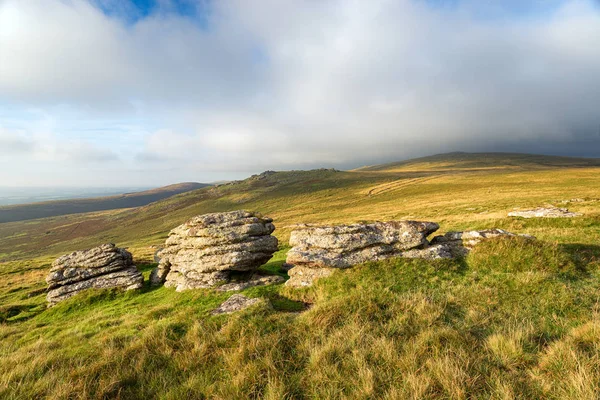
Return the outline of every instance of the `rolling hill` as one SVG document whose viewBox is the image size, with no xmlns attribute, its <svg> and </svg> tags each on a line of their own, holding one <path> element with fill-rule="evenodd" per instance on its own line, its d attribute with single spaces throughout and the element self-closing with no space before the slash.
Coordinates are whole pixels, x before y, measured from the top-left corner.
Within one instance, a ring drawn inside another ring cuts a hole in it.
<svg viewBox="0 0 600 400">
<path fill-rule="evenodd" d="M 210 185 L 192 182 L 187 182 L 134 193 L 127 193 L 120 195 L 83 199 L 61 200 L 5 206 L 0 206 L 0 223 L 19 221 L 73 214 L 107 210 L 138 207 L 182 193 L 198 189 Z"/>
<path fill-rule="evenodd" d="M 557 168 L 596 167 L 600 166 L 600 159 L 592 158 L 582 158 L 515 153 L 477 153 L 453 152 L 408 160 L 358 168 L 356 171 L 385 171 L 389 172 L 398 171 L 465 171 L 492 170 L 496 169 L 505 170 L 509 169 L 522 170 Z"/>
<path fill-rule="evenodd" d="M 327 170 L 268 172 L 240 181 L 198 189 L 135 208 L 69 215 L 0 224 L 0 286 L 0 398 L 247 399 L 473 399 L 597 399 L 600 393 L 600 174 L 598 160 L 498 154 L 452 154 L 350 171 Z M 463 259 L 434 261 L 401 259 L 370 263 L 337 272 L 308 289 L 294 289 L 278 285 L 244 289 L 245 296 L 267 298 L 270 304 L 227 316 L 212 317 L 209 313 L 230 295 L 211 290 L 176 291 L 170 288 L 145 286 L 137 292 L 89 291 L 46 310 L 44 280 L 53 259 L 60 254 L 110 241 L 129 248 L 146 279 L 155 265 L 151 255 L 163 244 L 169 230 L 198 213 L 249 208 L 273 218 L 281 248 L 260 271 L 288 277 L 283 267 L 290 232 L 297 223 L 339 223 L 399 219 L 431 220 L 440 223 L 442 231 L 495 228 L 537 236 L 537 240 L 509 239 L 484 243 Z M 563 206 L 584 215 L 578 218 L 529 220 L 506 217 L 514 207 Z"/>
<path fill-rule="evenodd" d="M 56 254 L 73 249 L 79 249 L 110 241 L 131 246 L 158 245 L 164 241 L 169 230 L 197 214 L 244 208 L 259 211 L 277 220 L 276 235 L 285 242 L 294 223 L 343 223 L 364 220 L 383 220 L 404 218 L 440 220 L 444 221 L 483 220 L 504 215 L 515 207 L 536 206 L 549 201 L 562 201 L 574 198 L 597 198 L 600 191 L 598 175 L 600 160 L 531 155 L 494 153 L 487 154 L 451 153 L 386 166 L 350 171 L 326 170 L 269 172 L 238 181 L 190 191 L 137 208 L 53 217 L 22 222 L 0 224 L 0 260 L 27 257 L 31 255 Z M 489 165 L 492 159 L 499 161 L 491 168 L 460 168 L 467 163 L 474 165 Z M 431 168 L 432 163 L 445 164 L 445 168 Z"/>
</svg>

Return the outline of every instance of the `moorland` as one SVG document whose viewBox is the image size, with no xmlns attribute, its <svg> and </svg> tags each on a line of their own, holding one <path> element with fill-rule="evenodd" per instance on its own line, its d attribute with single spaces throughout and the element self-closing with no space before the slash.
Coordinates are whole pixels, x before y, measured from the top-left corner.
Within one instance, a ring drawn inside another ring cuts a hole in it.
<svg viewBox="0 0 600 400">
<path fill-rule="evenodd" d="M 10 399 L 33 398 L 100 398 L 337 399 L 439 399 L 496 398 L 597 399 L 600 389 L 600 160 L 498 153 L 454 153 L 345 171 L 331 170 L 267 172 L 239 181 L 194 190 L 138 207 L 0 223 L 0 397 Z M 297 223 L 329 224 L 407 219 L 437 221 L 443 231 L 495 228 L 536 236 L 536 241 L 513 238 L 484 242 L 463 259 L 433 261 L 400 259 L 369 263 L 341 271 L 305 290 L 277 285 L 244 289 L 246 297 L 265 297 L 271 303 L 226 316 L 210 316 L 210 312 L 230 295 L 210 290 L 177 291 L 147 284 L 140 290 L 123 293 L 117 290 L 89 291 L 47 309 L 44 280 L 54 257 L 110 241 L 129 249 L 146 278 L 155 266 L 152 257 L 171 229 L 197 214 L 238 209 L 254 210 L 274 219 L 280 249 L 261 271 L 288 277 L 283 268 L 290 232 Z M 583 215 L 575 218 L 545 219 L 508 218 L 506 214 L 516 208 L 529 208 L 548 205 L 566 207 Z"/>
</svg>

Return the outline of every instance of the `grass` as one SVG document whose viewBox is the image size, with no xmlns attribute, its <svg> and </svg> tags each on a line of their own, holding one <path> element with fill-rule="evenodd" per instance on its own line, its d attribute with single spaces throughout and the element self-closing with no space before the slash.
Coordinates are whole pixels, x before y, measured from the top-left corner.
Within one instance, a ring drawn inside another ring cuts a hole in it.
<svg viewBox="0 0 600 400">
<path fill-rule="evenodd" d="M 29 237 L 33 244 L 21 243 L 21 254 L 0 265 L 0 398 L 101 399 L 193 398 L 204 399 L 595 399 L 600 398 L 600 203 L 596 201 L 599 169 L 583 168 L 551 170 L 469 172 L 449 175 L 442 173 L 409 185 L 388 185 L 379 194 L 365 195 L 365 190 L 401 179 L 397 173 L 320 171 L 286 173 L 182 195 L 138 210 L 87 215 L 108 231 L 86 231 L 63 242 L 40 242 L 32 232 Z M 246 296 L 268 298 L 269 302 L 232 315 L 210 316 L 210 311 L 231 295 L 204 289 L 179 293 L 171 289 L 149 287 L 126 293 L 115 290 L 85 292 L 50 309 L 45 309 L 44 279 L 55 252 L 107 238 L 128 244 L 146 278 L 154 265 L 150 261 L 156 244 L 163 242 L 167 227 L 200 211 L 243 207 L 275 216 L 282 248 L 260 272 L 287 276 L 281 268 L 287 251 L 286 238 L 294 222 L 348 222 L 409 216 L 441 222 L 443 230 L 500 227 L 511 231 L 537 235 L 537 242 L 518 238 L 482 242 L 466 259 L 446 261 L 396 260 L 366 264 L 334 273 L 311 288 L 293 289 L 280 285 L 243 290 Z M 530 220 L 505 218 L 506 211 L 516 207 L 536 206 L 574 198 L 588 199 L 568 206 L 585 214 L 575 219 Z M 22 230 L 26 232 L 82 222 L 79 216 L 0 226 L 2 232 Z M 8 245 L 2 243 L 0 253 L 12 253 Z M 242 189 L 244 203 L 233 203 Z M 154 225 L 148 224 L 146 212 L 154 219 Z M 34 246 L 47 243 L 40 251 Z"/>
</svg>

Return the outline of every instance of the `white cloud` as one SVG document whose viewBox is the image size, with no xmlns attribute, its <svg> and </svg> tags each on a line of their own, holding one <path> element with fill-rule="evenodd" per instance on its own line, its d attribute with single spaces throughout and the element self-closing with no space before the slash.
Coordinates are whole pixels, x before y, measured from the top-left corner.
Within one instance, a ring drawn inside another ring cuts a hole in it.
<svg viewBox="0 0 600 400">
<path fill-rule="evenodd" d="M 451 150 L 521 150 L 600 156 L 598 105 L 600 101 L 600 14 L 590 1 L 567 0 L 562 7 L 542 15 L 483 18 L 474 11 L 478 2 L 465 2 L 458 8 L 437 8 L 416 0 L 331 1 L 229 0 L 214 2 L 207 26 L 172 12 L 172 6 L 133 23 L 118 16 L 131 10 L 126 7 L 109 17 L 85 0 L 0 0 L 0 101 L 16 107 L 35 107 L 49 112 L 57 123 L 51 130 L 58 140 L 35 145 L 39 159 L 41 147 L 47 160 L 81 162 L 85 160 L 108 161 L 127 179 L 138 181 L 140 171 L 152 171 L 145 183 L 219 179 L 219 173 L 243 175 L 263 169 L 350 166 Z M 141 125 L 136 131 L 155 132 L 129 137 L 111 135 L 111 144 L 103 144 L 101 132 L 94 139 L 63 137 L 59 105 L 66 105 L 78 113 L 68 124 L 95 125 L 100 132 L 104 125 L 135 118 Z"/>
</svg>

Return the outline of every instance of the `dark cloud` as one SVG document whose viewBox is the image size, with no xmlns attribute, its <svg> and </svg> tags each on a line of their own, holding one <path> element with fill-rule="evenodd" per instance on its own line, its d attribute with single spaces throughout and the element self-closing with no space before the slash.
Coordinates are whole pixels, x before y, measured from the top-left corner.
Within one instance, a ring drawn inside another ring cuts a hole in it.
<svg viewBox="0 0 600 400">
<path fill-rule="evenodd" d="M 132 22 L 121 17 L 128 9 L 111 0 L 101 0 L 105 7 L 119 8 L 118 15 L 108 14 L 89 1 L 6 0 L 0 4 L 0 59 L 11 61 L 0 63 L 0 100 L 47 110 L 57 122 L 51 129 L 61 138 L 61 116 L 55 105 L 67 104 L 78 113 L 83 125 L 102 128 L 103 121 L 142 121 L 144 134 L 134 141 L 124 136 L 88 154 L 75 148 L 72 159 L 119 163 L 121 175 L 133 181 L 141 169 L 153 170 L 150 179 L 175 180 L 188 174 L 231 174 L 273 169 L 330 166 L 349 167 L 449 151 L 513 151 L 600 157 L 598 105 L 600 101 L 600 14 L 592 1 L 573 0 L 542 2 L 489 2 L 463 1 L 440 7 L 433 1 L 277 1 L 226 0 L 212 3 L 209 22 L 200 24 L 191 17 L 174 12 L 154 12 Z M 100 135 L 93 142 L 102 143 Z"/>
</svg>

